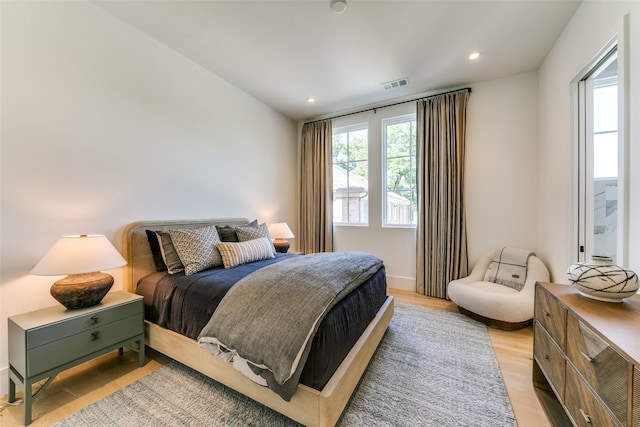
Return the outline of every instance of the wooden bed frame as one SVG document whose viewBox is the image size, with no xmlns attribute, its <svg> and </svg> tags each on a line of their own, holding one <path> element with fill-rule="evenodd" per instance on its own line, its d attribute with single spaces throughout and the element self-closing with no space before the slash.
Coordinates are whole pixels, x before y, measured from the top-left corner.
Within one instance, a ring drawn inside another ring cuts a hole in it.
<svg viewBox="0 0 640 427">
<path fill-rule="evenodd" d="M 321 392 L 300 383 L 290 402 L 285 401 L 272 391 L 253 382 L 232 367 L 231 363 L 218 360 L 199 347 L 196 341 L 151 323 L 145 321 L 145 341 L 148 346 L 176 360 L 290 418 L 307 426 L 334 426 L 339 418 L 375 351 L 394 313 L 394 304 L 392 296 L 388 296 L 384 304 Z M 239 225 L 249 222 L 244 218 L 225 218 L 221 219 L 154 221 L 142 221 L 129 224 L 123 232 L 123 254 L 129 263 L 125 266 L 124 289 L 134 293 L 139 279 L 155 271 L 155 267 L 145 231 L 148 229 L 166 231 L 173 228 L 197 228 L 212 225 Z"/>
</svg>

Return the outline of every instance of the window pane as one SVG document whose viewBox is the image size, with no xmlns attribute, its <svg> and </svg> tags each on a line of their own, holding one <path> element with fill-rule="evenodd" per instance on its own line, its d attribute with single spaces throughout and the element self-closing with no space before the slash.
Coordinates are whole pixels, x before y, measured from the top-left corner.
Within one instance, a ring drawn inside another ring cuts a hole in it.
<svg viewBox="0 0 640 427">
<path fill-rule="evenodd" d="M 366 127 L 359 126 L 334 129 L 332 150 L 333 154 L 333 201 L 334 223 L 351 224 L 368 224 L 368 131 Z"/>
<path fill-rule="evenodd" d="M 594 135 L 594 145 L 593 149 L 594 161 L 594 178 L 609 178 L 618 176 L 618 132 L 609 132 L 611 133 L 598 134 Z"/>
<path fill-rule="evenodd" d="M 609 84 L 603 87 L 596 87 L 593 92 L 594 124 L 594 133 L 606 132 L 616 130 L 618 126 L 617 86 L 616 81 L 607 76 L 601 80 L 595 80 L 603 84 Z"/>
<path fill-rule="evenodd" d="M 415 166 L 416 126 L 415 115 L 409 115 L 390 119 L 383 120 L 383 142 L 386 160 L 384 173 L 386 190 L 384 194 L 384 225 L 416 225 L 417 199 L 415 180 L 416 170 Z"/>
<path fill-rule="evenodd" d="M 593 161 L 593 175 L 591 176 L 593 188 L 593 210 L 591 216 L 593 246 L 590 251 L 591 255 L 609 256 L 615 260 L 617 255 L 618 197 L 618 114 L 617 95 L 618 91 L 617 78 L 617 59 L 615 53 L 607 62 L 594 72 L 592 79 L 593 118 L 592 118 L 593 128 L 591 132 L 591 149 Z"/>
<path fill-rule="evenodd" d="M 411 154 L 411 148 L 413 141 L 411 132 L 414 124 L 410 122 L 406 122 L 404 123 L 387 125 L 387 153 L 388 157 L 401 156 L 406 156 Z"/>
<path fill-rule="evenodd" d="M 354 131 L 349 133 L 349 152 L 350 160 L 357 161 L 368 161 L 368 139 L 367 130 Z"/>
<path fill-rule="evenodd" d="M 347 134 L 334 134 L 332 140 L 333 163 L 346 163 L 348 159 Z"/>
<path fill-rule="evenodd" d="M 593 255 L 609 256 L 615 259 L 617 247 L 617 205 L 618 183 L 616 178 L 605 178 L 594 180 L 594 190 L 593 247 Z"/>
<path fill-rule="evenodd" d="M 387 160 L 387 191 L 400 192 L 411 188 L 414 178 L 411 173 L 412 163 L 412 159 L 408 156 L 404 157 L 398 157 Z"/>
</svg>

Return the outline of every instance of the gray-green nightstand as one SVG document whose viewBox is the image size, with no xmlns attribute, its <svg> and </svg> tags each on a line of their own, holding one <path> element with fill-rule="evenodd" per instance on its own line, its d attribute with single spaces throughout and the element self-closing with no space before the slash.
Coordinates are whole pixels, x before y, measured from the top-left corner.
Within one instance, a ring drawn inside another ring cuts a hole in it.
<svg viewBox="0 0 640 427">
<path fill-rule="evenodd" d="M 143 297 L 131 293 L 119 291 L 107 294 L 99 305 L 71 311 L 60 305 L 10 317 L 8 321 L 9 351 L 9 402 L 15 401 L 17 383 L 24 392 L 24 425 L 30 425 L 32 404 L 37 395 L 47 387 L 57 374 L 63 371 L 116 349 L 122 354 L 124 346 L 128 346 L 133 350 L 138 352 L 139 365 L 144 366 L 145 360 L 143 306 Z M 32 384 L 47 378 L 46 382 L 36 393 L 32 395 Z"/>
</svg>

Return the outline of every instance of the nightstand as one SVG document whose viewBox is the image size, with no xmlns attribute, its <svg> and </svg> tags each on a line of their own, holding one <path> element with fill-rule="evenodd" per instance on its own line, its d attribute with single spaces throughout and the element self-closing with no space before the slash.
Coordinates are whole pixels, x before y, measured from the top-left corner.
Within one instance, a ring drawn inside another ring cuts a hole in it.
<svg viewBox="0 0 640 427">
<path fill-rule="evenodd" d="M 16 383 L 24 392 L 24 425 L 31 424 L 32 402 L 51 382 L 59 373 L 80 364 L 117 349 L 121 355 L 125 345 L 138 353 L 139 366 L 144 366 L 145 360 L 143 306 L 143 297 L 130 293 L 121 291 L 107 294 L 99 305 L 71 311 L 60 305 L 10 317 L 8 321 L 9 355 L 9 402 L 15 401 Z M 32 385 L 44 379 L 48 379 L 36 393 L 32 395 Z"/>
</svg>

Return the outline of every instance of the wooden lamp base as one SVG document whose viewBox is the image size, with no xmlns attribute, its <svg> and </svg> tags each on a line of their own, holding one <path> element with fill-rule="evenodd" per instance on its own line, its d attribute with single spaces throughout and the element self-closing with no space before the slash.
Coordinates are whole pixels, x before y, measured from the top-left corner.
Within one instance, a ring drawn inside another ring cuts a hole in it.
<svg viewBox="0 0 640 427">
<path fill-rule="evenodd" d="M 111 275 L 100 272 L 94 273 L 90 273 L 70 275 L 57 281 L 51 286 L 50 291 L 51 295 L 60 303 L 68 309 L 77 309 L 97 305 L 108 292 L 114 283 L 114 279 Z"/>
</svg>

